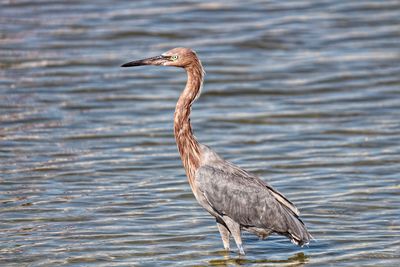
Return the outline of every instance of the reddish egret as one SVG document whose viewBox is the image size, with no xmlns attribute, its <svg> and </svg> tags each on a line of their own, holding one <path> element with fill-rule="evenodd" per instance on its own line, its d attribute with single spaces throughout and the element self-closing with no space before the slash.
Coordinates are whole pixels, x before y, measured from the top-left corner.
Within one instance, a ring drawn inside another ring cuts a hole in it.
<svg viewBox="0 0 400 267">
<path fill-rule="evenodd" d="M 204 70 L 200 61 L 193 50 L 186 48 L 175 48 L 158 56 L 130 62 L 122 65 L 121 67 L 129 67 L 147 65 L 155 65 L 181 67 L 185 69 L 188 77 L 186 85 L 177 103 L 174 116 L 174 133 L 177 145 L 190 186 L 196 199 L 203 208 L 216 218 L 216 222 L 221 236 L 224 248 L 229 251 L 230 245 L 229 240 L 232 235 L 240 254 L 244 254 L 241 237 L 241 231 L 244 230 L 254 234 L 263 239 L 272 233 L 276 233 L 287 237 L 295 244 L 301 246 L 309 243 L 311 236 L 300 218 L 298 209 L 286 197 L 271 186 L 256 176 L 223 159 L 208 147 L 199 143 L 194 136 L 189 118 L 193 102 L 199 97 L 203 82 Z"/>
</svg>

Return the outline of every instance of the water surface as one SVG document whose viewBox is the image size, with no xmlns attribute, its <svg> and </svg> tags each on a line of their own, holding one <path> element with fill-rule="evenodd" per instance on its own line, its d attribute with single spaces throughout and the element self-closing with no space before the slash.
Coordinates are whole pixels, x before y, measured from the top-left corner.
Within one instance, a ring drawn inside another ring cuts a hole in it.
<svg viewBox="0 0 400 267">
<path fill-rule="evenodd" d="M 0 12 L 0 266 L 329 266 L 396 266 L 400 260 L 400 166 L 400 3 L 396 1 L 217 1 L 3 1 Z M 189 46 L 197 51 L 207 72 L 203 94 L 193 108 L 192 123 L 199 141 L 212 147 L 223 157 L 260 176 L 282 192 L 299 207 L 303 219 L 317 241 L 304 248 L 295 247 L 283 237 L 273 236 L 263 242 L 248 234 L 244 236 L 246 257 L 224 252 L 214 220 L 197 204 L 186 181 L 172 133 L 174 105 L 187 79 L 183 70 L 157 67 L 122 69 L 118 65 L 131 60 L 159 54 L 176 46 Z"/>
</svg>

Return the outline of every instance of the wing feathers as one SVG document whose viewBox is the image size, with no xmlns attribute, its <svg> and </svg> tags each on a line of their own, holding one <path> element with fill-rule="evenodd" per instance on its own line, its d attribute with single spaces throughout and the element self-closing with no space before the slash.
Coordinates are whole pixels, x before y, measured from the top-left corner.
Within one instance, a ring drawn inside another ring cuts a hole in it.
<svg viewBox="0 0 400 267">
<path fill-rule="evenodd" d="M 283 205 L 287 207 L 290 210 L 296 215 L 299 216 L 300 214 L 300 213 L 293 203 L 291 202 L 279 192 L 272 188 L 268 186 L 267 187 L 272 191 L 270 191 L 277 200 L 278 201 Z"/>
<path fill-rule="evenodd" d="M 211 208 L 219 214 L 228 216 L 243 226 L 256 227 L 273 230 L 273 231 L 287 236 L 295 243 L 301 245 L 309 241 L 310 236 L 306 228 L 303 223 L 299 218 L 299 212 L 293 204 L 279 192 L 257 177 L 227 162 L 219 162 L 215 167 L 208 165 L 204 165 L 197 170 L 195 181 L 196 185 L 205 197 Z"/>
</svg>

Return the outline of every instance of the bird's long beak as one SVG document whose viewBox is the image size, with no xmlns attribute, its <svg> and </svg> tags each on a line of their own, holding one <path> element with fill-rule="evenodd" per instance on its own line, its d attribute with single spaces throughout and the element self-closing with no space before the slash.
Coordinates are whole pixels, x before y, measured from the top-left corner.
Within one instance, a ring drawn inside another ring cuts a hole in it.
<svg viewBox="0 0 400 267">
<path fill-rule="evenodd" d="M 121 65 L 121 67 L 130 67 L 146 65 L 163 65 L 167 60 L 168 62 L 168 57 L 167 57 L 160 55 L 161 56 L 152 57 L 144 59 L 133 61 Z"/>
</svg>

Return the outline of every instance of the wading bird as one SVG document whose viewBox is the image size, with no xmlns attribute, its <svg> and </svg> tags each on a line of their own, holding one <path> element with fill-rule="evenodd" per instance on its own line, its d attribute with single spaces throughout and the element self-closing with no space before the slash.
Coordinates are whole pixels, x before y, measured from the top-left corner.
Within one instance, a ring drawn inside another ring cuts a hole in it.
<svg viewBox="0 0 400 267">
<path fill-rule="evenodd" d="M 169 66 L 185 68 L 188 77 L 186 85 L 176 105 L 174 117 L 174 133 L 177 145 L 190 186 L 196 199 L 203 208 L 216 218 L 217 225 L 222 239 L 223 245 L 226 250 L 230 249 L 229 239 L 232 234 L 240 254 L 245 255 L 240 234 L 243 229 L 264 239 L 273 232 L 287 237 L 295 244 L 301 246 L 308 243 L 312 237 L 299 217 L 299 210 L 284 195 L 256 176 L 223 159 L 207 146 L 200 144 L 194 136 L 189 118 L 193 102 L 199 97 L 205 72 L 199 59 L 193 50 L 186 48 L 175 48 L 158 56 L 140 60 L 132 61 L 122 65 L 121 67 L 130 67 L 146 65 Z"/>
</svg>

